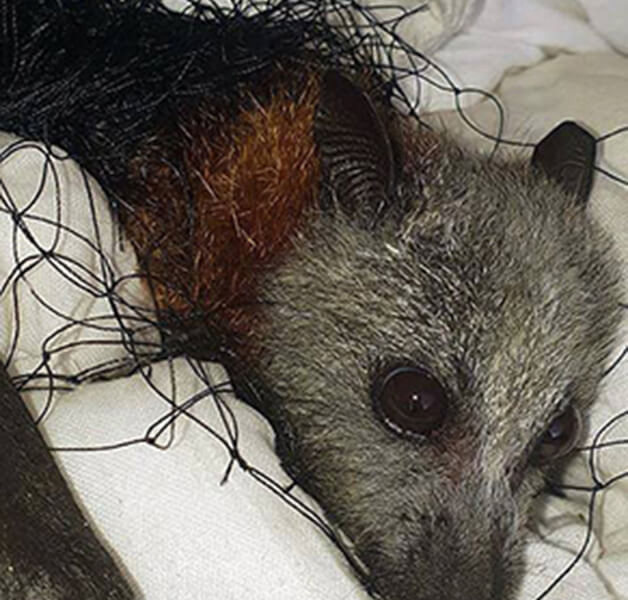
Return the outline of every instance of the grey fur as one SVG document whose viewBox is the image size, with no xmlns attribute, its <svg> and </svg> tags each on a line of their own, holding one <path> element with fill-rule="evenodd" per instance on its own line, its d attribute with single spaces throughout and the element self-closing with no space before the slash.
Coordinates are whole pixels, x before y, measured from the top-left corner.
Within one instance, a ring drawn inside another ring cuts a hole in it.
<svg viewBox="0 0 628 600">
<path fill-rule="evenodd" d="M 395 190 L 401 212 L 389 211 L 374 231 L 356 213 L 322 213 L 282 266 L 267 277 L 263 289 L 267 325 L 260 339 L 264 356 L 255 367 L 257 380 L 267 393 L 264 403 L 279 433 L 278 449 L 289 472 L 318 500 L 335 524 L 350 538 L 360 559 L 367 565 L 371 587 L 388 600 L 506 600 L 513 597 L 523 571 L 524 528 L 531 499 L 543 486 L 543 472 L 529 463 L 531 452 L 551 421 L 571 403 L 585 413 L 594 400 L 619 320 L 618 271 L 609 239 L 568 193 L 520 160 L 499 162 L 461 150 L 441 137 L 436 168 L 426 181 L 426 159 L 413 151 Z M 451 405 L 447 420 L 436 436 L 406 440 L 385 429 L 372 410 L 370 392 L 374 376 L 383 364 L 421 365 L 437 376 L 448 391 Z"/>
</svg>

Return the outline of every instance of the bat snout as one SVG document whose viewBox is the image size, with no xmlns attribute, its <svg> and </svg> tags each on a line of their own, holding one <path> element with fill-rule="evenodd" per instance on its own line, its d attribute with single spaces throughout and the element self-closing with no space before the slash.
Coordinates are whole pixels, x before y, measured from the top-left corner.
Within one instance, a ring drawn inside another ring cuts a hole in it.
<svg viewBox="0 0 628 600">
<path fill-rule="evenodd" d="M 399 529 L 396 542 L 390 537 L 389 548 L 375 550 L 372 563 L 373 587 L 384 600 L 510 600 L 520 577 L 520 557 L 522 544 L 513 502 L 501 501 L 498 494 L 477 491 L 460 489 L 443 502 L 437 511 L 420 517 L 414 524 L 407 520 Z"/>
</svg>

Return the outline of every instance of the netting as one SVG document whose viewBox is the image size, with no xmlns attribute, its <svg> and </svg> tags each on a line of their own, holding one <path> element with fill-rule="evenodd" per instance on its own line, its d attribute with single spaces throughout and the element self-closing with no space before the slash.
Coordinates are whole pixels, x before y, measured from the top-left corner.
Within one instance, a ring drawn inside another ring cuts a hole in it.
<svg viewBox="0 0 628 600">
<path fill-rule="evenodd" d="M 405 20 L 420 17 L 421 5 L 412 10 L 398 6 L 366 7 L 350 0 L 189 2 L 181 11 L 156 1 L 109 2 L 32 2 L 30 11 L 10 2 L 3 5 L 2 76 L 0 83 L 0 128 L 34 142 L 8 138 L 0 155 L 0 223 L 10 252 L 4 257 L 1 295 L 5 317 L 4 358 L 19 392 L 40 395 L 38 423 L 45 419 L 62 392 L 99 380 L 139 373 L 164 411 L 138 438 L 122 439 L 112 430 L 110 442 L 91 447 L 65 446 L 53 448 L 55 452 L 104 452 L 144 443 L 166 449 L 177 436 L 176 423 L 188 419 L 207 433 L 208 442 L 225 447 L 224 483 L 234 468 L 240 469 L 308 520 L 338 547 L 368 588 L 368 575 L 334 527 L 303 502 L 295 489 L 269 477 L 241 449 L 241 435 L 236 417 L 222 396 L 233 391 L 227 378 L 216 380 L 204 362 L 188 357 L 187 362 L 203 390 L 183 398 L 174 387 L 160 387 L 152 380 L 152 364 L 185 355 L 194 333 L 173 332 L 165 324 L 136 269 L 134 256 L 117 217 L 126 200 L 119 190 L 124 186 L 128 165 L 141 141 L 151 134 L 155 121 L 167 119 L 189 100 L 206 94 L 227 103 L 237 89 L 258 80 L 276 57 L 292 53 L 302 56 L 313 53 L 324 65 L 357 71 L 367 66 L 381 75 L 382 92 L 404 114 L 420 119 L 422 89 L 433 88 L 452 95 L 461 121 L 476 134 L 492 141 L 494 154 L 509 146 L 531 147 L 532 143 L 503 137 L 504 114 L 497 98 L 481 90 L 456 87 L 445 71 L 403 40 L 398 31 Z M 628 419 L 628 408 L 600 424 L 580 452 L 588 464 L 589 482 L 548 481 L 548 493 L 564 496 L 580 507 L 585 497 L 587 526 L 579 550 L 537 598 L 553 597 L 552 591 L 583 559 L 595 534 L 595 518 L 602 494 L 628 477 L 628 471 L 600 473 L 600 456 L 628 446 L 628 440 L 612 436 Z M 464 96 L 480 94 L 494 105 L 498 125 L 495 131 L 486 131 L 468 116 Z M 196 415 L 193 407 L 208 403 L 213 406 L 221 426 L 209 425 Z M 610 364 L 606 376 L 610 378 L 628 357 L 628 346 Z M 628 126 L 598 136 L 598 148 L 616 136 L 628 135 Z M 626 178 L 598 165 L 598 175 L 628 186 Z M 81 189 L 87 204 L 74 206 L 64 189 Z M 109 204 L 101 203 L 99 187 L 104 191 Z M 408 93 L 409 80 L 417 93 Z"/>
</svg>

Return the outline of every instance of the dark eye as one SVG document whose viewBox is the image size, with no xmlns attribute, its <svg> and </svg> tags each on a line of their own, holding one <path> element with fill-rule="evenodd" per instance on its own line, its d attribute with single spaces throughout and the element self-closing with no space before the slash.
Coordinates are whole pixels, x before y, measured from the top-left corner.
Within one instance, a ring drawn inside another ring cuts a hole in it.
<svg viewBox="0 0 628 600">
<path fill-rule="evenodd" d="M 446 416 L 447 408 L 447 396 L 441 384 L 425 370 L 413 367 L 398 367 L 386 372 L 376 385 L 373 392 L 373 403 L 374 409 L 386 426 L 394 432 L 401 436 L 425 435 L 433 431 L 440 426 Z"/>
<path fill-rule="evenodd" d="M 580 413 L 573 406 L 569 406 L 563 413 L 555 418 L 550 424 L 544 435 L 539 442 L 533 454 L 533 462 L 538 465 L 543 465 L 562 457 L 572 451 L 579 438 L 581 430 L 581 420 Z"/>
</svg>

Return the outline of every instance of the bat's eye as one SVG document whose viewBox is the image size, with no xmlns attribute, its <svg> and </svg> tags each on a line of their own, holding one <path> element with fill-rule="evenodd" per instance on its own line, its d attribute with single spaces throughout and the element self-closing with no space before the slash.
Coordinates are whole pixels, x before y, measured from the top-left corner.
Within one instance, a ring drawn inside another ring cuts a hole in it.
<svg viewBox="0 0 628 600">
<path fill-rule="evenodd" d="M 446 416 L 447 408 L 447 397 L 445 391 L 438 381 L 423 369 L 412 367 L 397 367 L 387 372 L 380 378 L 373 391 L 373 403 L 374 409 L 385 425 L 394 432 L 401 436 L 426 435 L 433 431 L 440 426 Z"/>
<path fill-rule="evenodd" d="M 580 414 L 573 406 L 569 406 L 562 414 L 553 419 L 545 433 L 539 442 L 534 452 L 533 461 L 538 465 L 543 465 L 562 457 L 572 451 L 579 438 L 581 430 L 581 419 Z"/>
</svg>

